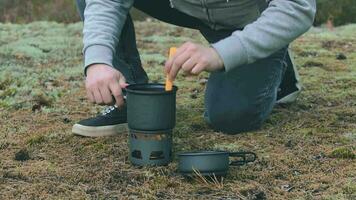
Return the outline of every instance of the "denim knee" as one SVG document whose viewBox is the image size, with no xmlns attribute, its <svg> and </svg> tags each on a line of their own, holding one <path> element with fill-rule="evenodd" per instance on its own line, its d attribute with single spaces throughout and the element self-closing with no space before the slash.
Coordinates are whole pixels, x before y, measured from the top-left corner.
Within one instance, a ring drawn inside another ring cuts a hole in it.
<svg viewBox="0 0 356 200">
<path fill-rule="evenodd" d="M 264 113 L 253 105 L 245 107 L 241 107 L 237 109 L 232 109 L 227 107 L 223 108 L 221 107 L 217 109 L 211 109 L 207 114 L 206 118 L 211 127 L 216 131 L 218 131 L 229 134 L 236 134 L 249 131 L 255 130 L 261 128 L 262 125 L 266 118 Z"/>
</svg>

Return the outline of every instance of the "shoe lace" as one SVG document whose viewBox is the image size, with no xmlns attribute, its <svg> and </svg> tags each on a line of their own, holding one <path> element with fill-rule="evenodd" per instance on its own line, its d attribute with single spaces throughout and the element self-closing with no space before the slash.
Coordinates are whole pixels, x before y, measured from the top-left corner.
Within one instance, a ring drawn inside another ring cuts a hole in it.
<svg viewBox="0 0 356 200">
<path fill-rule="evenodd" d="M 104 116 L 108 114 L 118 108 L 118 106 L 116 105 L 112 106 L 109 106 L 105 108 L 102 112 L 102 116 L 103 114 Z"/>
</svg>

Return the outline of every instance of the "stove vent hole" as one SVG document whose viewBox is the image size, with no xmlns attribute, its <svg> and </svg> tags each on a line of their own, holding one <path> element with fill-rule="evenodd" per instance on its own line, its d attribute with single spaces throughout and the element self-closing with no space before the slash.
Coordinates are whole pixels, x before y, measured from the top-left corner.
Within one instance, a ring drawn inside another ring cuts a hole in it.
<svg viewBox="0 0 356 200">
<path fill-rule="evenodd" d="M 137 150 L 132 151 L 132 155 L 131 153 L 132 157 L 139 159 L 142 159 L 142 156 L 141 151 Z"/>
<path fill-rule="evenodd" d="M 164 159 L 164 155 L 163 151 L 153 151 L 152 153 L 151 151 L 150 158 L 148 159 L 153 160 L 159 160 Z"/>
</svg>

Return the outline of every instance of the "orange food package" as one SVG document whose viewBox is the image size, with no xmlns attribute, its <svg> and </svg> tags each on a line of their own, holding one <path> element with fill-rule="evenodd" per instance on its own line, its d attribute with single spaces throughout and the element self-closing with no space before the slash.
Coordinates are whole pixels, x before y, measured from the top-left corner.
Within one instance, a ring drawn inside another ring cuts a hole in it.
<svg viewBox="0 0 356 200">
<path fill-rule="evenodd" d="M 171 91 L 173 88 L 173 81 L 170 80 L 167 74 L 165 86 L 165 91 Z M 177 48 L 175 47 L 171 47 L 169 51 L 169 58 L 171 58 L 176 52 Z"/>
</svg>

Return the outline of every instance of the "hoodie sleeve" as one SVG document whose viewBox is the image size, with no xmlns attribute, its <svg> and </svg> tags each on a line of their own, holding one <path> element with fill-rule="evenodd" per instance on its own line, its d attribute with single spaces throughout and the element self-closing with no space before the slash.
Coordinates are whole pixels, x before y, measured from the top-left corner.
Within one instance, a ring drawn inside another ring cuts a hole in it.
<svg viewBox="0 0 356 200">
<path fill-rule="evenodd" d="M 265 58 L 287 45 L 304 33 L 312 26 L 316 11 L 316 4 L 315 0 L 272 0 L 267 8 L 262 13 L 260 17 L 254 22 L 248 25 L 241 31 L 236 31 L 232 33 L 232 35 L 212 45 L 217 51 L 221 57 L 224 63 L 226 71 L 229 71 L 239 66 L 252 63 L 257 60 Z"/>
<path fill-rule="evenodd" d="M 113 56 L 115 53 L 115 48 L 119 41 L 122 29 L 125 23 L 127 15 L 133 4 L 134 0 L 86 0 L 86 7 L 84 13 L 84 26 L 83 33 L 84 37 L 83 39 L 84 47 L 83 51 L 85 59 L 85 67 L 89 66 L 96 63 L 106 64 L 113 67 Z"/>
</svg>

